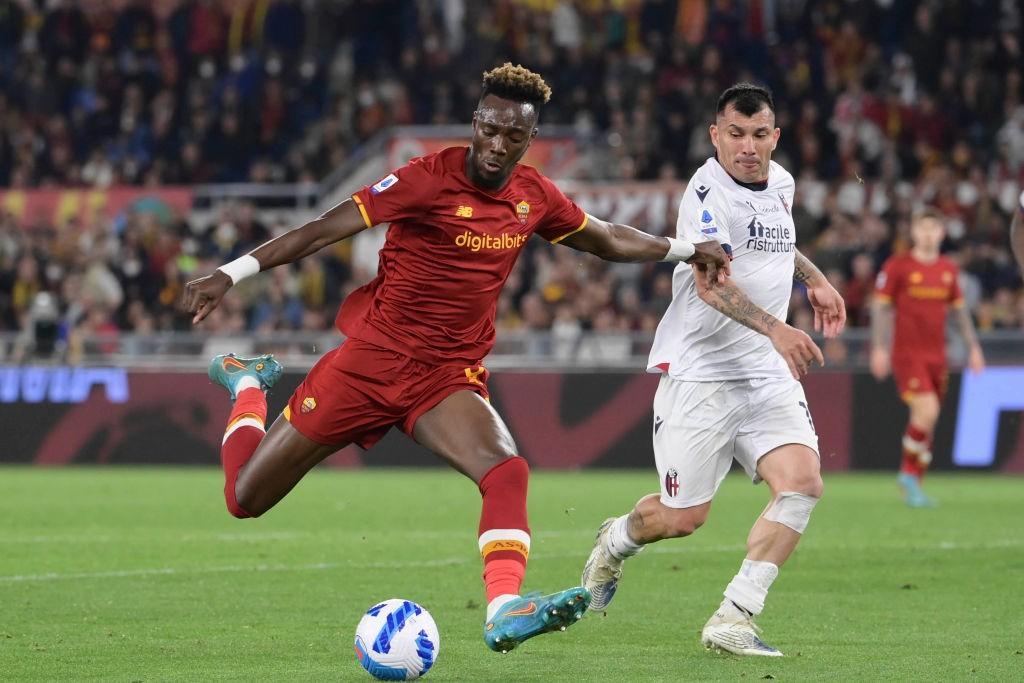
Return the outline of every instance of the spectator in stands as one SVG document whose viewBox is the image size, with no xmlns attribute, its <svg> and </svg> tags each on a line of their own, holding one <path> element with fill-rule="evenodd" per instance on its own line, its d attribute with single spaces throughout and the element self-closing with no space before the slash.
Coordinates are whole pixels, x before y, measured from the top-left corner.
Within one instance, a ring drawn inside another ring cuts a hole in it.
<svg viewBox="0 0 1024 683">
<path fill-rule="evenodd" d="M 1024 174 L 1024 55 L 1020 39 L 1024 13 L 1012 3 L 871 2 L 757 3 L 663 0 L 618 3 L 552 2 L 441 3 L 274 0 L 259 3 L 218 0 L 118 1 L 0 0 L 0 187 L 155 185 L 258 181 L 313 182 L 343 164 L 367 137 L 393 124 L 464 123 L 453 115 L 474 104 L 472 88 L 481 71 L 507 58 L 550 73 L 556 94 L 547 122 L 572 125 L 585 137 L 587 154 L 602 154 L 604 180 L 684 179 L 708 154 L 704 107 L 726 82 L 752 77 L 772 87 L 785 130 L 778 152 L 798 177 L 794 214 L 802 251 L 842 276 L 853 325 L 868 324 L 864 298 L 878 266 L 889 254 L 906 248 L 906 219 L 924 202 L 941 207 L 951 231 L 946 249 L 962 266 L 966 296 L 976 295 L 980 329 L 1020 328 L 1024 303 L 1019 275 L 1007 253 L 1007 226 Z M 50 291 L 71 328 L 98 315 L 99 305 L 121 329 L 170 329 L 181 323 L 164 308 L 198 260 L 224 262 L 271 236 L 250 204 L 231 205 L 197 232 L 132 215 L 99 226 L 41 225 L 25 232 L 0 213 L 0 330 L 23 330 L 34 295 Z M 531 253 L 500 303 L 499 325 L 571 336 L 574 329 L 645 330 L 670 295 L 671 279 L 662 269 L 634 269 L 626 273 L 528 244 Z M 278 285 L 273 306 L 261 311 L 245 298 L 205 323 L 209 330 L 331 327 L 321 312 L 376 270 L 375 243 L 371 240 L 326 254 Z M 93 304 L 63 290 L 68 279 L 101 292 Z M 69 237 L 80 232 L 102 247 L 82 247 Z"/>
</svg>

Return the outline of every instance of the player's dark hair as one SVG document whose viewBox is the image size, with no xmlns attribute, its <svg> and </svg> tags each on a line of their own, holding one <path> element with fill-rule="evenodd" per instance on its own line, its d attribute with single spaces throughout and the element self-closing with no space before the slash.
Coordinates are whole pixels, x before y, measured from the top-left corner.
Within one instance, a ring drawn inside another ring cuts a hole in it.
<svg viewBox="0 0 1024 683">
<path fill-rule="evenodd" d="M 921 220 L 928 219 L 935 220 L 945 227 L 945 217 L 939 210 L 932 206 L 925 206 L 925 207 L 914 212 L 911 217 L 911 224 L 916 223 Z"/>
<path fill-rule="evenodd" d="M 745 116 L 750 117 L 758 113 L 766 106 L 774 115 L 775 109 L 772 93 L 766 88 L 749 83 L 739 83 L 730 87 L 723 92 L 718 100 L 716 113 L 721 115 L 731 102 L 737 112 Z"/>
<path fill-rule="evenodd" d="M 537 109 L 550 99 L 551 89 L 540 75 L 520 65 L 514 65 L 507 62 L 502 65 L 484 73 L 481 99 L 489 94 L 517 102 L 526 102 L 534 105 Z"/>
</svg>

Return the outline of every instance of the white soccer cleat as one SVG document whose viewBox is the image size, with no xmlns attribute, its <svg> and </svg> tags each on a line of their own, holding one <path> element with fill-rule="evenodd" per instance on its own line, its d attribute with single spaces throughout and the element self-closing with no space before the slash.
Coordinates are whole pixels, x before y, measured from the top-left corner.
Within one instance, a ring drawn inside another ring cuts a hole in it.
<svg viewBox="0 0 1024 683">
<path fill-rule="evenodd" d="M 710 649 L 722 650 L 739 655 L 780 657 L 784 654 L 763 642 L 759 636 L 760 630 L 749 616 L 727 616 L 722 610 L 718 610 L 712 616 L 702 630 L 701 641 L 705 648 Z"/>
<path fill-rule="evenodd" d="M 582 573 L 581 583 L 591 594 L 590 610 L 604 610 L 614 597 L 618 581 L 621 576 L 623 560 L 614 557 L 609 551 L 607 545 L 607 537 L 612 524 L 617 519 L 613 517 L 605 520 L 599 528 L 592 551 Z"/>
</svg>

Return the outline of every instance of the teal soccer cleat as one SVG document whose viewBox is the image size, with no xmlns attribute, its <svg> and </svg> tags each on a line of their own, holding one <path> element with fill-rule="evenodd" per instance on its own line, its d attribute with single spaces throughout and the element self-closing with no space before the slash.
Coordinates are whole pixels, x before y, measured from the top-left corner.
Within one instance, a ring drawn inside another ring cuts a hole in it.
<svg viewBox="0 0 1024 683">
<path fill-rule="evenodd" d="M 921 508 L 936 507 L 937 503 L 924 493 L 916 476 L 905 472 L 901 472 L 898 477 L 898 482 L 904 491 L 906 504 L 910 507 L 915 508 Z"/>
<path fill-rule="evenodd" d="M 582 587 L 578 587 L 541 597 L 539 591 L 510 601 L 501 607 L 491 620 L 487 621 L 484 628 L 484 638 L 488 647 L 496 652 L 507 653 L 523 642 L 537 635 L 553 631 L 562 631 L 582 618 L 591 600 L 590 592 Z"/>
<path fill-rule="evenodd" d="M 235 386 L 241 378 L 247 376 L 253 377 L 259 381 L 261 388 L 265 390 L 273 387 L 280 377 L 283 369 L 280 363 L 269 354 L 249 358 L 237 357 L 233 354 L 217 355 L 211 360 L 208 370 L 208 376 L 215 383 L 228 389 L 232 402 L 237 398 Z"/>
</svg>

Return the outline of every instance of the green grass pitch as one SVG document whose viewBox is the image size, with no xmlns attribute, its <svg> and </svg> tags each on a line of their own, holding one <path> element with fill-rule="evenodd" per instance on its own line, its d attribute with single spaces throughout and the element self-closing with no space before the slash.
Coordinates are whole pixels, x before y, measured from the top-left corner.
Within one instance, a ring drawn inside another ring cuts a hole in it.
<svg viewBox="0 0 1024 683">
<path fill-rule="evenodd" d="M 938 509 L 910 510 L 901 505 L 892 475 L 834 475 L 826 478 L 826 496 L 816 510 L 806 537 L 775 583 L 760 621 L 766 640 L 787 654 L 782 660 L 746 659 L 704 652 L 698 633 L 742 559 L 746 532 L 766 501 L 767 491 L 735 475 L 727 478 L 705 527 L 689 539 L 661 542 L 628 564 L 617 598 L 606 614 L 592 613 L 568 631 L 535 638 L 505 657 L 488 651 L 481 640 L 482 592 L 475 536 L 479 502 L 475 486 L 450 470 L 315 471 L 263 519 L 239 521 L 228 517 L 221 498 L 221 473 L 214 469 L 0 469 L 0 680 L 119 681 L 369 681 L 352 654 L 354 628 L 363 611 L 380 599 L 403 596 L 426 605 L 442 633 L 439 658 L 426 680 L 501 681 L 852 680 L 1020 680 L 1024 673 L 1024 481 L 1009 476 L 930 476 L 927 490 L 942 502 Z M 552 591 L 576 584 L 596 527 L 607 515 L 623 512 L 657 484 L 652 472 L 534 473 L 530 500 L 533 546 L 526 588 Z"/>
</svg>

